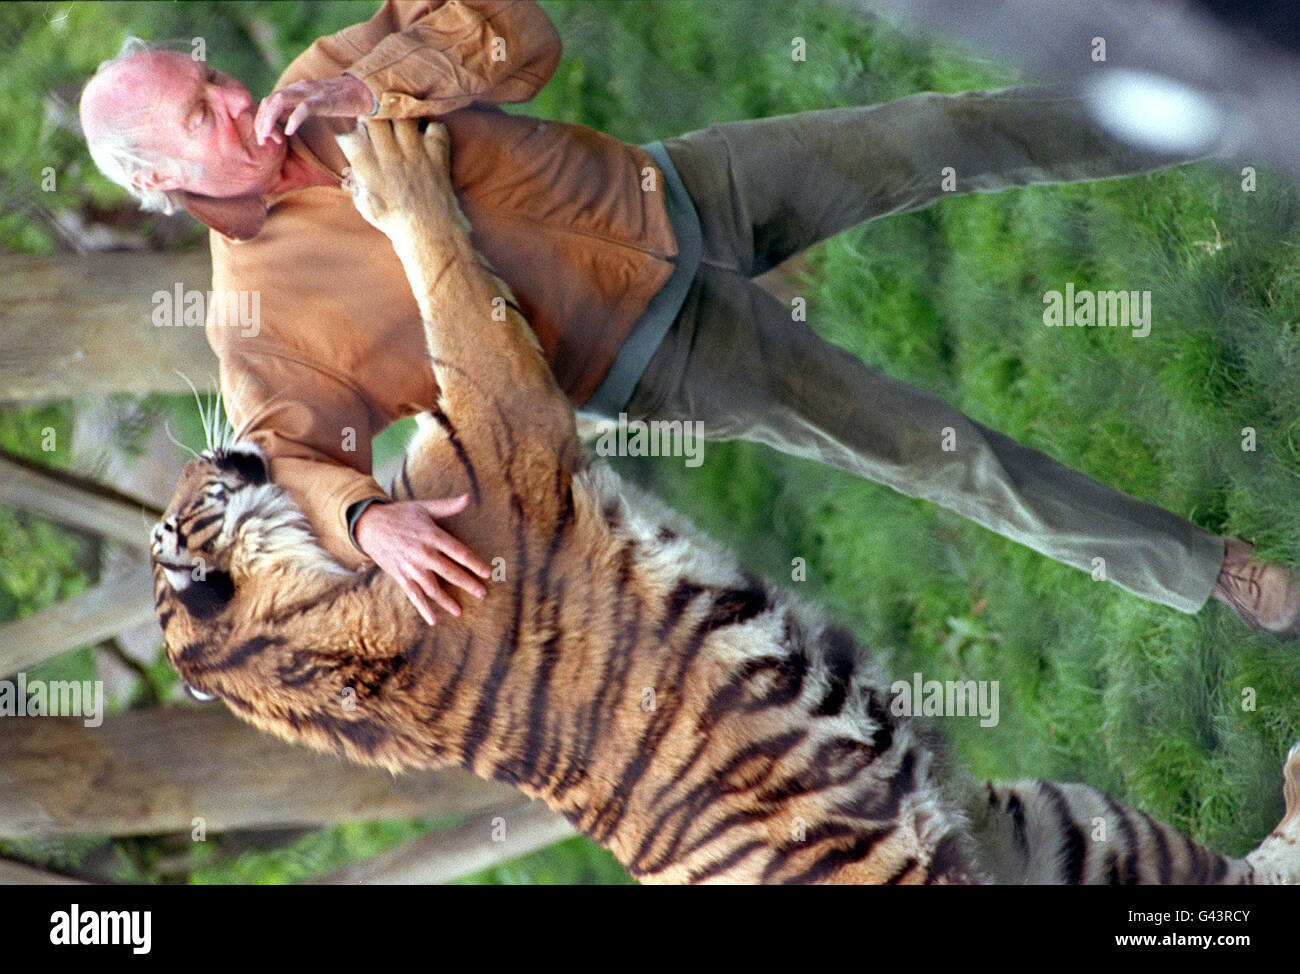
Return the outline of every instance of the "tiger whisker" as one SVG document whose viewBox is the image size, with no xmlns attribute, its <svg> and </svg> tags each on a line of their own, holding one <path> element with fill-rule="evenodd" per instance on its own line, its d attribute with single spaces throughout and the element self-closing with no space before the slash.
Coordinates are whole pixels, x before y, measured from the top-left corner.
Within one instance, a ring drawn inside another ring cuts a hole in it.
<svg viewBox="0 0 1300 974">
<path fill-rule="evenodd" d="M 200 454 L 187 445 L 177 440 L 170 430 L 168 421 L 164 421 L 164 430 L 165 434 L 171 442 L 179 448 L 191 454 L 196 459 L 200 459 Z"/>
<path fill-rule="evenodd" d="M 200 396 L 195 385 L 189 378 L 189 377 L 179 370 L 174 370 L 177 374 L 181 376 L 187 384 L 192 390 L 200 417 L 201 424 L 203 428 L 206 447 L 210 450 L 212 449 L 212 439 L 208 416 L 205 410 Z"/>
<path fill-rule="evenodd" d="M 226 423 L 224 418 L 221 387 L 217 377 L 209 373 L 210 383 L 215 390 L 215 399 L 211 402 L 210 415 L 212 425 L 214 448 L 220 449 L 224 447 L 224 435 Z"/>
</svg>

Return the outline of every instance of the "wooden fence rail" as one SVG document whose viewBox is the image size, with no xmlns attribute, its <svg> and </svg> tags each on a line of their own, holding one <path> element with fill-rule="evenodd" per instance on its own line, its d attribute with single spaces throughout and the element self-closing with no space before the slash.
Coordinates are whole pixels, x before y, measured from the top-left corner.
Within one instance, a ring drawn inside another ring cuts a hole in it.
<svg viewBox="0 0 1300 974">
<path fill-rule="evenodd" d="M 446 883 L 498 865 L 577 834 L 574 828 L 540 802 L 517 802 L 479 812 L 459 825 L 432 833 L 394 847 L 369 859 L 354 863 L 312 881 L 312 885 L 333 884 L 425 884 Z"/>
<path fill-rule="evenodd" d="M 23 509 L 84 532 L 100 535 L 143 550 L 148 546 L 151 526 L 163 513 L 152 505 L 86 477 L 44 466 L 0 448 L 0 502 Z"/>
<path fill-rule="evenodd" d="M 0 838 L 87 833 L 106 835 L 189 833 L 200 823 L 209 833 L 235 829 L 325 825 L 339 822 L 464 815 L 519 803 L 519 792 L 504 784 L 487 782 L 455 769 L 398 776 L 286 744 L 238 720 L 219 706 L 154 708 L 105 718 L 100 727 L 86 727 L 80 718 L 0 717 Z"/>
<path fill-rule="evenodd" d="M 140 565 L 41 611 L 11 622 L 0 624 L 0 678 L 31 667 L 75 648 L 94 644 L 154 618 L 151 574 L 149 565 L 142 561 Z"/>
<path fill-rule="evenodd" d="M 204 249 L 182 253 L 111 253 L 83 255 L 73 260 L 65 256 L 0 255 L 0 389 L 0 401 L 41 400 L 119 392 L 182 392 L 188 389 L 175 370 L 185 371 L 202 388 L 218 367 L 201 327 L 157 327 L 153 322 L 154 294 L 182 289 L 207 291 L 211 280 L 210 254 Z"/>
<path fill-rule="evenodd" d="M 26 617 L 0 625 L 0 678 L 81 646 L 93 644 L 153 618 L 152 583 L 145 551 L 151 525 L 161 517 L 161 512 L 147 503 L 84 477 L 40 465 L 0 449 L 0 502 L 22 509 L 73 528 L 122 542 L 140 551 L 139 564 L 49 608 Z"/>
</svg>

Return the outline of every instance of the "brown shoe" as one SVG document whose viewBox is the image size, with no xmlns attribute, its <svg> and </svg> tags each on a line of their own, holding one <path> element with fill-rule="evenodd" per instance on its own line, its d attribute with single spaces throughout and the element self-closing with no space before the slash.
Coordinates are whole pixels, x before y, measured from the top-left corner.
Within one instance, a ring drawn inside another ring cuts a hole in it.
<svg viewBox="0 0 1300 974">
<path fill-rule="evenodd" d="M 1254 546 L 1234 537 L 1225 537 L 1225 558 L 1212 592 L 1213 596 L 1233 608 L 1250 629 L 1263 629 L 1285 639 L 1300 639 L 1300 580 L 1283 566 L 1253 557 Z"/>
</svg>

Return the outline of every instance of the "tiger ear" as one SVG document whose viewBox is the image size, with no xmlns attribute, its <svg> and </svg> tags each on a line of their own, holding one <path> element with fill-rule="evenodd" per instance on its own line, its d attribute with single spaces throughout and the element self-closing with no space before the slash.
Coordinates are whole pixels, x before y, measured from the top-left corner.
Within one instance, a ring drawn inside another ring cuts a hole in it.
<svg viewBox="0 0 1300 974">
<path fill-rule="evenodd" d="M 235 448 L 223 454 L 219 464 L 234 472 L 247 482 L 254 485 L 261 485 L 266 483 L 268 479 L 268 472 L 266 464 L 262 456 L 252 451 Z"/>
</svg>

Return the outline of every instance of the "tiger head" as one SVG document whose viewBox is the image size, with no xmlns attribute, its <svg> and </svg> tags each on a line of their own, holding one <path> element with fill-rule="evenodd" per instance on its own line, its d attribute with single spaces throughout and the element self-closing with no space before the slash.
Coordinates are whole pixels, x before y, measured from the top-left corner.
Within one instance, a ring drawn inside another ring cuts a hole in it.
<svg viewBox="0 0 1300 974">
<path fill-rule="evenodd" d="M 215 692 L 200 685 L 203 681 L 184 657 L 183 649 L 212 643 L 262 613 L 280 597 L 300 594 L 305 585 L 319 584 L 322 572 L 335 578 L 347 572 L 319 546 L 305 516 L 283 489 L 270 482 L 267 456 L 253 440 L 243 439 L 225 446 L 208 448 L 186 464 L 163 518 L 152 531 L 151 555 L 156 603 L 168 656 L 186 682 L 202 693 Z"/>
</svg>

